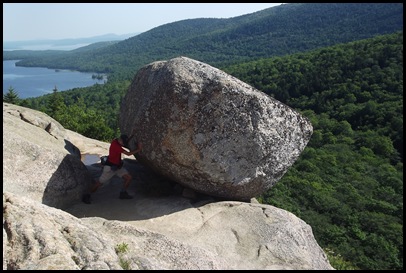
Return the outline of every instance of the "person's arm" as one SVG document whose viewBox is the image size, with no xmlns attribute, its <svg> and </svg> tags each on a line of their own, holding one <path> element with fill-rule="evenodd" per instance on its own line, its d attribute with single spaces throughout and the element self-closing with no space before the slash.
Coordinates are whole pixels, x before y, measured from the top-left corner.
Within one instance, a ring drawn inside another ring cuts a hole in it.
<svg viewBox="0 0 406 273">
<path fill-rule="evenodd" d="M 141 151 L 142 149 L 142 145 L 139 141 L 137 147 L 135 150 L 131 151 L 127 151 L 123 149 L 123 153 L 128 156 L 132 155 Z"/>
</svg>

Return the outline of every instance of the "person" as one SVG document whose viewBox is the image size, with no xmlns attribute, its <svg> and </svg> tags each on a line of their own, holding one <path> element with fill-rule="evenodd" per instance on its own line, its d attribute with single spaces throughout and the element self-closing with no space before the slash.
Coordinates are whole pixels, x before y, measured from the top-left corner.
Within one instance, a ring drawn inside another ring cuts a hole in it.
<svg viewBox="0 0 406 273">
<path fill-rule="evenodd" d="M 91 193 L 96 192 L 98 188 L 102 186 L 106 183 L 115 175 L 120 176 L 123 180 L 123 185 L 119 197 L 121 199 L 131 199 L 134 197 L 128 194 L 127 189 L 132 179 L 132 177 L 128 171 L 123 166 L 123 162 L 120 154 L 124 154 L 128 156 L 138 153 L 142 150 L 142 146 L 140 142 L 136 142 L 137 148 L 131 151 L 127 151 L 124 147 L 128 149 L 128 145 L 129 141 L 133 138 L 135 129 L 134 130 L 129 138 L 126 134 L 122 134 L 119 138 L 114 138 L 110 145 L 108 158 L 106 163 L 103 167 L 102 173 L 98 180 L 94 181 L 94 183 L 90 186 L 89 193 L 84 194 L 82 201 L 87 204 L 91 204 Z"/>
</svg>

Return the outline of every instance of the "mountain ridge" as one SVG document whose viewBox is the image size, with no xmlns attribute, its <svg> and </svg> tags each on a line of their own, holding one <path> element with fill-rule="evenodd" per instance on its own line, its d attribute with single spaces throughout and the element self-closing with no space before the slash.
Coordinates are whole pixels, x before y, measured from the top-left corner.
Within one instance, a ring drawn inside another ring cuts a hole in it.
<svg viewBox="0 0 406 273">
<path fill-rule="evenodd" d="M 216 67 L 224 66 L 257 59 L 296 53 L 340 43 L 344 43 L 403 30 L 403 3 L 382 4 L 364 3 L 324 3 L 298 4 L 289 3 L 249 14 L 226 19 L 206 18 L 184 20 L 162 25 L 109 46 L 78 52 L 69 51 L 59 56 L 46 56 L 27 58 L 21 61 L 16 65 L 25 66 L 38 66 L 59 69 L 67 68 L 82 71 L 95 71 L 99 73 L 116 74 L 108 79 L 130 79 L 139 68 L 153 61 L 183 56 L 202 61 Z M 9 58 L 13 53 L 3 52 L 3 60 Z"/>
<path fill-rule="evenodd" d="M 18 50 L 23 50 L 28 47 L 35 46 L 49 46 L 50 45 L 58 47 L 59 46 L 69 46 L 81 44 L 91 44 L 95 43 L 104 42 L 120 41 L 137 35 L 141 33 L 134 33 L 118 35 L 113 33 L 109 33 L 101 35 L 88 37 L 76 38 L 52 39 L 39 39 L 29 40 L 7 41 L 3 41 L 3 50 L 11 50 L 9 49 Z M 39 49 L 42 50 L 47 50 L 45 49 Z"/>
</svg>

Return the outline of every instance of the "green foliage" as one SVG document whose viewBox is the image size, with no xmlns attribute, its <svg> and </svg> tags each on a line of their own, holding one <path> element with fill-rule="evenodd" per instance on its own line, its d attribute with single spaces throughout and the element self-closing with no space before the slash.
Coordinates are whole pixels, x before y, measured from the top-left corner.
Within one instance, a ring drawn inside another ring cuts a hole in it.
<svg viewBox="0 0 406 273">
<path fill-rule="evenodd" d="M 18 94 L 14 89 L 12 86 L 10 86 L 7 93 L 3 95 L 3 102 L 15 104 L 17 105 L 20 101 L 19 95 Z"/>
<path fill-rule="evenodd" d="M 124 243 L 118 244 L 116 245 L 115 250 L 116 254 L 119 255 L 119 263 L 121 267 L 125 270 L 130 270 L 130 261 L 121 256 L 128 251 L 128 244 L 123 242 Z"/>
<path fill-rule="evenodd" d="M 335 252 L 327 247 L 324 251 L 327 255 L 330 263 L 336 270 L 359 270 L 359 269 L 355 267 L 349 262 L 344 260 L 340 254 L 333 253 Z"/>
<path fill-rule="evenodd" d="M 96 84 L 93 86 L 85 88 L 77 88 L 62 92 L 57 92 L 39 97 L 25 99 L 26 108 L 27 107 L 39 110 L 49 114 L 59 122 L 66 128 L 79 133 L 87 137 L 109 142 L 120 133 L 118 128 L 119 106 L 124 95 L 128 88 L 130 83 L 127 81 L 102 84 Z M 60 105 L 61 99 L 62 97 L 63 103 Z"/>
<path fill-rule="evenodd" d="M 119 257 L 119 263 L 121 267 L 125 270 L 131 270 L 130 265 L 130 261 L 121 257 Z"/>
<path fill-rule="evenodd" d="M 116 245 L 115 250 L 117 254 L 121 254 L 127 252 L 128 250 L 128 244 L 123 242 L 124 243 L 118 244 Z"/>
<path fill-rule="evenodd" d="M 336 269 L 368 269 L 372 270 L 395 269 L 403 269 L 403 150 L 399 140 L 403 139 L 403 87 L 403 58 L 401 54 L 403 47 L 403 33 L 395 33 L 366 40 L 322 49 L 307 53 L 291 55 L 284 58 L 274 58 L 227 67 L 227 71 L 237 77 L 241 77 L 239 73 L 251 76 L 244 79 L 258 89 L 267 90 L 269 95 L 277 97 L 293 108 L 298 109 L 311 120 L 314 130 L 312 138 L 299 158 L 278 183 L 257 200 L 283 208 L 294 213 L 312 226 L 315 237 L 320 245 L 336 253 L 328 257 Z M 292 90 L 292 81 L 288 81 L 294 73 L 303 72 L 302 77 L 296 79 L 305 84 L 297 84 Z M 272 68 L 272 80 L 254 75 L 265 75 Z M 302 66 L 294 67 L 299 62 Z"/>
<path fill-rule="evenodd" d="M 315 132 L 321 127 L 325 129 L 317 132 L 316 138 L 320 139 L 318 144 L 346 142 L 356 141 L 358 147 L 365 146 L 366 141 L 373 151 L 396 162 L 403 154 L 403 32 L 383 36 L 379 36 L 366 40 L 337 45 L 305 53 L 294 54 L 283 58 L 274 58 L 245 63 L 227 67 L 225 71 L 249 83 L 258 89 L 294 108 L 300 110 L 313 111 L 312 118 L 315 123 Z M 337 130 L 345 130 L 337 139 Z"/>
<path fill-rule="evenodd" d="M 104 118 L 102 114 L 99 113 L 91 108 L 87 108 L 82 97 L 79 97 L 77 101 L 73 104 L 69 106 L 63 111 L 59 111 L 55 119 L 59 121 L 65 128 L 79 133 L 90 138 L 97 139 L 104 141 L 108 141 L 114 138 L 114 131 L 108 127 Z"/>
<path fill-rule="evenodd" d="M 56 119 L 57 119 L 57 115 L 65 110 L 65 105 L 63 99 L 63 98 L 59 92 L 58 91 L 56 86 L 55 86 L 52 94 L 49 98 L 47 110 L 47 114 Z"/>
</svg>

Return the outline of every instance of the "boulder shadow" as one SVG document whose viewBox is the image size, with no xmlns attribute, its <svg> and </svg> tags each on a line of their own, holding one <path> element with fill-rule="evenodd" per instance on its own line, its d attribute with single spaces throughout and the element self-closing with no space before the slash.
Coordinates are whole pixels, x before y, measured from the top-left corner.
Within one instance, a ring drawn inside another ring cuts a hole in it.
<svg viewBox="0 0 406 273">
<path fill-rule="evenodd" d="M 182 210 L 199 207 L 209 203 L 221 201 L 214 197 L 195 192 L 182 186 L 181 185 L 158 174 L 146 166 L 142 165 L 136 159 L 124 159 L 124 166 L 130 173 L 133 179 L 128 189 L 129 194 L 135 198 L 126 200 L 119 199 L 119 193 L 123 184 L 123 180 L 116 176 L 112 178 L 110 182 L 97 190 L 91 197 L 92 201 L 90 205 L 81 202 L 70 207 L 64 210 L 77 218 L 100 217 L 108 220 L 133 221 L 150 219 L 174 213 Z M 87 165 L 90 174 L 93 179 L 98 179 L 102 171 L 102 166 L 99 162 L 91 165 Z"/>
<path fill-rule="evenodd" d="M 57 168 L 48 181 L 42 195 L 42 204 L 60 209 L 64 209 L 78 203 L 83 193 L 89 186 L 88 186 L 91 181 L 91 175 L 87 169 L 80 160 L 77 155 L 67 154 L 60 163 Z"/>
</svg>

